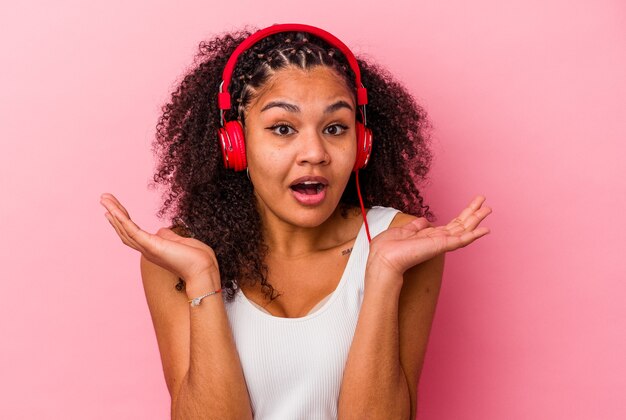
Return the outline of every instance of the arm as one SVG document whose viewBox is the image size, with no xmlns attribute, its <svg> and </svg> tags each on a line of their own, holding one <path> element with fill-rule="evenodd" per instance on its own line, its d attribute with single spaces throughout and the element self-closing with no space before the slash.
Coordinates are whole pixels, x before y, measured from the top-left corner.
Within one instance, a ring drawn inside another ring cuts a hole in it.
<svg viewBox="0 0 626 420">
<path fill-rule="evenodd" d="M 368 265 L 366 270 L 364 299 L 345 370 L 339 400 L 339 418 L 396 419 L 414 419 L 416 414 L 417 388 L 440 287 L 444 259 L 442 254 L 408 270 L 403 276 L 393 275 L 374 263 Z M 412 216 L 401 214 L 394 221 L 392 227 L 413 219 Z"/>
<path fill-rule="evenodd" d="M 417 396 L 416 392 L 440 287 L 445 253 L 468 245 L 490 232 L 488 228 L 478 226 L 491 212 L 490 208 L 482 205 L 486 199 L 482 196 L 476 196 L 460 215 L 445 226 L 434 227 L 426 219 L 402 214 L 398 215 L 390 228 L 375 237 L 371 242 L 366 269 L 364 297 L 351 348 L 348 357 L 339 399 L 340 418 L 397 419 L 415 418 Z"/>
<path fill-rule="evenodd" d="M 105 216 L 124 244 L 141 253 L 141 274 L 145 292 L 156 334 L 167 384 L 172 401 L 172 419 L 252 419 L 249 397 L 241 365 L 232 335 L 221 294 L 206 297 L 198 307 L 191 307 L 187 300 L 220 288 L 220 278 L 217 260 L 213 251 L 208 245 L 196 239 L 178 235 L 173 229 L 162 228 L 155 234 L 143 231 L 131 220 L 128 212 L 112 194 L 102 194 L 100 203 L 107 209 Z M 177 292 L 174 287 L 179 277 L 186 280 L 186 293 Z"/>
<path fill-rule="evenodd" d="M 248 393 L 243 373 L 230 328 L 221 294 L 205 297 L 199 306 L 191 307 L 187 300 L 219 288 L 219 275 L 187 280 L 187 293 L 177 291 L 174 287 L 178 280 L 176 275 L 149 261 L 141 256 L 141 272 L 147 300 L 155 330 L 166 382 L 171 398 L 171 419 L 252 419 Z"/>
</svg>

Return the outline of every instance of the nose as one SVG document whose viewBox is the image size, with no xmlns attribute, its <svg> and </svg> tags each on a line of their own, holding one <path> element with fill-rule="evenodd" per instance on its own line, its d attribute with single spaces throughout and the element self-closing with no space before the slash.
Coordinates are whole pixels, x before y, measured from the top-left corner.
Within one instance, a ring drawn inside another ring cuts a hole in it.
<svg viewBox="0 0 626 420">
<path fill-rule="evenodd" d="M 315 132 L 309 134 L 301 137 L 299 146 L 298 163 L 301 165 L 306 163 L 315 165 L 324 164 L 328 164 L 330 161 L 330 156 L 326 148 L 326 145 L 321 135 Z"/>
</svg>

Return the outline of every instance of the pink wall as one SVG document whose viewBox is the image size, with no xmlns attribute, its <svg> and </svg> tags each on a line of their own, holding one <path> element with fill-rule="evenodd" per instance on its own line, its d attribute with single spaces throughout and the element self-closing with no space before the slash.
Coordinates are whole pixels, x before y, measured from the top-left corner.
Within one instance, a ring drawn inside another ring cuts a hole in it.
<svg viewBox="0 0 626 420">
<path fill-rule="evenodd" d="M 443 286 L 419 392 L 420 419 L 625 419 L 626 351 L 625 174 L 623 159 L 626 149 L 626 10 L 624 1 L 498 0 L 423 2 L 318 1 L 312 10 L 290 1 L 221 3 L 201 1 L 91 2 L 64 0 L 36 4 L 13 2 L 2 6 L 0 32 L 1 218 L 0 256 L 4 301 L 0 308 L 0 418 L 103 419 L 167 419 L 168 400 L 155 339 L 140 280 L 137 254 L 122 245 L 105 219 L 97 198 L 105 190 L 119 195 L 141 226 L 153 230 L 162 223 L 154 217 L 159 194 L 146 188 L 154 163 L 149 149 L 159 108 L 191 59 L 201 38 L 248 23 L 257 26 L 293 21 L 316 25 L 331 31 L 358 52 L 366 52 L 395 73 L 429 111 L 434 127 L 435 161 L 426 197 L 444 223 L 476 193 L 485 194 L 494 211 L 489 220 L 491 235 L 448 256 Z"/>
</svg>

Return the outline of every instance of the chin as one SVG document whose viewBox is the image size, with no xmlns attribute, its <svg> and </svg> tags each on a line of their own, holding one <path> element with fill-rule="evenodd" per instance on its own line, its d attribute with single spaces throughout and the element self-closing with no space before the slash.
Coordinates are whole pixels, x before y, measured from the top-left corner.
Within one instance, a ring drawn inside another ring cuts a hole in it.
<svg viewBox="0 0 626 420">
<path fill-rule="evenodd" d="M 337 207 L 323 206 L 305 207 L 297 204 L 294 206 L 289 206 L 290 210 L 292 208 L 294 209 L 283 219 L 294 225 L 305 228 L 314 228 L 320 226 L 330 218 Z"/>
</svg>

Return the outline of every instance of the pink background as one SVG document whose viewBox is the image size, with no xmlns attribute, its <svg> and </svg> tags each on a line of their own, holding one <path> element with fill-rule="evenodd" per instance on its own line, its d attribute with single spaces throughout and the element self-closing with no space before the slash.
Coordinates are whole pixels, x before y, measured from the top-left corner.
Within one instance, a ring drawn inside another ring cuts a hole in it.
<svg viewBox="0 0 626 420">
<path fill-rule="evenodd" d="M 167 419 L 169 403 L 152 326 L 139 275 L 138 253 L 122 245 L 104 217 L 98 196 L 105 191 L 117 194 L 139 224 L 152 232 L 163 223 L 155 218 L 159 195 L 147 189 L 154 163 L 150 148 L 159 109 L 191 61 L 200 39 L 248 24 L 261 27 L 280 22 L 303 22 L 330 30 L 358 53 L 366 53 L 393 72 L 427 109 L 434 126 L 433 146 L 436 157 L 425 197 L 444 224 L 476 194 L 483 193 L 494 210 L 488 221 L 492 234 L 449 256 L 419 392 L 419 419 L 625 419 L 626 363 L 626 257 L 626 189 L 623 156 L 626 152 L 626 6 L 623 1 L 515 0 L 413 2 L 316 1 L 314 7 L 290 1 L 183 2 L 63 1 L 53 2 L 5 2 L 0 11 L 0 107 L 1 257 L 3 302 L 0 308 L 0 419 Z"/>
</svg>

